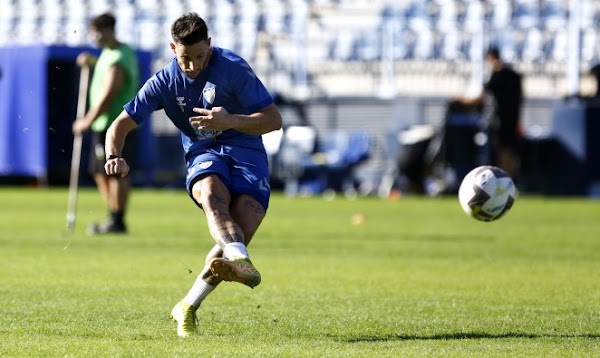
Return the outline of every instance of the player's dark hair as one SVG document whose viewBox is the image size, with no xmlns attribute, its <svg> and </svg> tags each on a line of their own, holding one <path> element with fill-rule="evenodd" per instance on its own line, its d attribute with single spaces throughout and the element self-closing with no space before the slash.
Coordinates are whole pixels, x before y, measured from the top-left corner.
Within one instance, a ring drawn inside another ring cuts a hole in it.
<svg viewBox="0 0 600 358">
<path fill-rule="evenodd" d="M 191 12 L 180 17 L 172 24 L 171 31 L 171 35 L 174 42 L 179 43 L 185 46 L 191 45 L 208 39 L 208 30 L 205 22 L 197 13 Z"/>
<path fill-rule="evenodd" d="M 500 60 L 500 52 L 499 48 L 495 47 L 490 47 L 487 51 L 487 55 L 497 60 Z"/>
<path fill-rule="evenodd" d="M 116 22 L 116 18 L 110 13 L 105 13 L 96 17 L 92 20 L 91 25 L 95 28 L 99 30 L 108 29 L 115 29 Z"/>
</svg>

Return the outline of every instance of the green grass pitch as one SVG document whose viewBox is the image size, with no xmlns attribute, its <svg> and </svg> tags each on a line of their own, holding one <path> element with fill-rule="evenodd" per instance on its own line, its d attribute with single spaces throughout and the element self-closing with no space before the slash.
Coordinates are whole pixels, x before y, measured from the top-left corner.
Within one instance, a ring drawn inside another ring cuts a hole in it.
<svg viewBox="0 0 600 358">
<path fill-rule="evenodd" d="M 172 306 L 188 291 L 211 245 L 203 215 L 182 191 L 135 190 L 130 200 L 129 236 L 88 237 L 84 230 L 89 222 L 106 216 L 97 191 L 87 188 L 80 191 L 76 232 L 65 233 L 67 189 L 0 188 L 0 357 L 209 357 L 410 357 L 414 356 L 457 357 L 600 357 L 600 201 L 520 196 L 511 212 L 497 222 L 481 223 L 464 215 L 455 197 L 431 198 L 406 197 L 394 202 L 375 198 L 326 200 L 317 197 L 292 199 L 275 194 L 267 217 L 250 248 L 251 257 L 264 278 L 255 291 L 235 283 L 225 283 L 208 298 L 199 311 L 200 335 L 188 340 L 178 339 L 174 324 L 168 318 Z M 366 218 L 356 226 L 351 220 L 358 213 Z"/>
</svg>

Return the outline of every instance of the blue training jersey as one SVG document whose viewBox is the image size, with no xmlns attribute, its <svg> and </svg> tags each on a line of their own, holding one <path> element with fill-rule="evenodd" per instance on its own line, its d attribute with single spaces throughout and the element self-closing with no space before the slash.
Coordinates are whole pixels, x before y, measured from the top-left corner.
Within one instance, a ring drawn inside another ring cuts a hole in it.
<svg viewBox="0 0 600 358">
<path fill-rule="evenodd" d="M 163 108 L 174 125 L 181 131 L 182 143 L 185 154 L 216 145 L 228 145 L 263 150 L 262 136 L 246 134 L 233 129 L 222 131 L 206 131 L 196 130 L 189 124 L 189 117 L 200 115 L 192 110 L 195 106 L 210 109 L 214 107 L 224 107 L 229 113 L 249 115 L 273 103 L 272 97 L 244 59 L 228 50 L 212 46 L 212 54 L 208 65 L 195 80 L 187 77 L 178 64 L 176 58 L 148 80 L 133 99 L 123 107 L 135 122 L 139 124 L 148 118 L 153 111 Z"/>
</svg>

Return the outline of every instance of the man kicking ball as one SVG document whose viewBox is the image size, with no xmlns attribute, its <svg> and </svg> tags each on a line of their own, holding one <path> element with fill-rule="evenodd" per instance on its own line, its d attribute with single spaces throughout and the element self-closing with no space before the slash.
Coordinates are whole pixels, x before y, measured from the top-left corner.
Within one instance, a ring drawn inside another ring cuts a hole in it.
<svg viewBox="0 0 600 358">
<path fill-rule="evenodd" d="M 253 288 L 261 283 L 261 276 L 249 258 L 247 247 L 265 216 L 270 196 L 270 188 L 268 162 L 261 135 L 282 128 L 282 118 L 269 93 L 245 60 L 229 50 L 212 46 L 205 21 L 193 12 L 176 19 L 171 28 L 172 41 L 170 45 L 176 58 L 148 80 L 108 129 L 105 146 L 107 158 L 105 169 L 108 175 L 127 175 L 130 165 L 120 156 L 128 133 L 158 109 L 163 108 L 169 118 L 180 131 L 187 165 L 186 188 L 191 198 L 204 211 L 210 233 L 216 244 L 208 254 L 204 267 L 186 296 L 172 308 L 171 316 L 177 323 L 178 336 L 187 337 L 196 334 L 197 319 L 196 313 L 202 301 L 223 281 L 235 281 Z"/>
</svg>

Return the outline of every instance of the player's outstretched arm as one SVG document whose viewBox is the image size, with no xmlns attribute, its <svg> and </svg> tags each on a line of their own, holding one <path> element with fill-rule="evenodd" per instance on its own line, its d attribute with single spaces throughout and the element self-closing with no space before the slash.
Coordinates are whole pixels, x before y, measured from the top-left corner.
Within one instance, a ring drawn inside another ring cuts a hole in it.
<svg viewBox="0 0 600 358">
<path fill-rule="evenodd" d="M 106 159 L 105 170 L 108 175 L 117 175 L 126 176 L 129 171 L 129 166 L 124 158 L 121 157 L 126 137 L 130 131 L 137 127 L 137 123 L 132 119 L 126 111 L 122 111 L 115 121 L 111 124 L 106 133 L 105 146 Z"/>
</svg>

